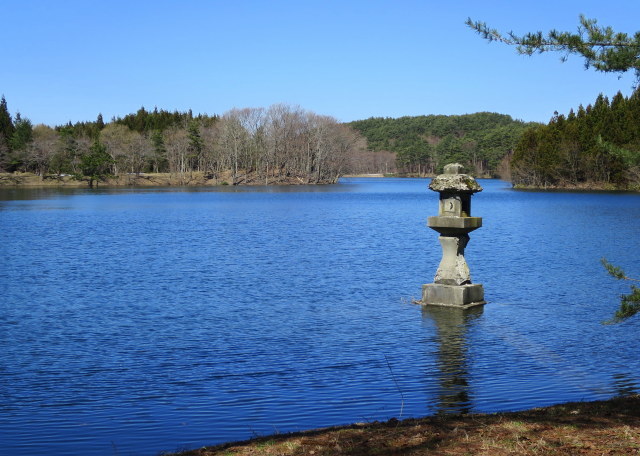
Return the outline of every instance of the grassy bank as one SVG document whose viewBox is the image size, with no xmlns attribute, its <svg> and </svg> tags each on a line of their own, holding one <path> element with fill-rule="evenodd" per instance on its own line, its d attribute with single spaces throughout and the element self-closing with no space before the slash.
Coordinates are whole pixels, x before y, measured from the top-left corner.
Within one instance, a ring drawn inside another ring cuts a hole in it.
<svg viewBox="0 0 640 456">
<path fill-rule="evenodd" d="M 448 416 L 438 416 L 398 421 L 393 419 L 384 423 L 360 424 L 258 438 L 243 442 L 230 443 L 173 454 L 183 456 L 306 455 L 513 455 L 640 455 L 640 395 L 604 401 L 570 403 L 518 412 Z"/>
<path fill-rule="evenodd" d="M 266 179 L 253 173 L 238 175 L 234 181 L 232 173 L 227 171 L 214 176 L 200 172 L 176 173 L 150 173 L 128 174 L 107 177 L 97 182 L 94 181 L 94 186 L 101 187 L 157 187 L 174 186 L 178 187 L 195 186 L 242 185 L 300 185 L 308 183 L 303 179 L 295 176 L 270 176 Z M 23 187 L 30 188 L 53 187 L 89 187 L 88 178 L 78 179 L 70 175 L 57 175 L 53 174 L 42 177 L 32 173 L 0 173 L 0 187 Z"/>
<path fill-rule="evenodd" d="M 552 185 L 541 187 L 529 186 L 518 184 L 513 185 L 513 188 L 517 190 L 550 192 L 640 192 L 640 185 L 636 184 L 630 184 L 623 187 L 605 183 L 585 183 L 583 184 Z"/>
</svg>

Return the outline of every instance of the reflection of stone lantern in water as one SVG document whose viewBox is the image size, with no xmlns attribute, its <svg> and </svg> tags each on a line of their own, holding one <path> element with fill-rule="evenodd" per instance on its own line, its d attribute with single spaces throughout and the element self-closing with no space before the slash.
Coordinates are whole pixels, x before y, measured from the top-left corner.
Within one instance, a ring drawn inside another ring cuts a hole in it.
<svg viewBox="0 0 640 456">
<path fill-rule="evenodd" d="M 437 381 L 440 387 L 437 396 L 437 413 L 470 413 L 472 406 L 472 387 L 469 383 L 470 379 L 469 370 L 471 363 L 467 349 L 470 343 L 467 339 L 467 331 L 483 313 L 483 306 L 477 306 L 469 309 L 459 308 L 448 308 L 436 306 L 423 306 L 423 318 L 432 320 L 435 324 L 438 344 L 437 371 Z M 431 371 L 429 375 L 435 375 Z"/>
<path fill-rule="evenodd" d="M 482 188 L 473 177 L 461 173 L 463 166 L 457 163 L 444 166 L 445 173 L 432 179 L 429 188 L 440 193 L 439 214 L 428 218 L 428 226 L 440 233 L 439 239 L 443 250 L 443 255 L 433 283 L 423 285 L 421 304 L 460 307 L 465 308 L 485 304 L 483 287 L 479 284 L 472 284 L 469 268 L 464 257 L 464 250 L 469 240 L 468 233 L 482 226 L 482 217 L 471 217 L 471 197 L 473 193 L 480 192 Z"/>
</svg>

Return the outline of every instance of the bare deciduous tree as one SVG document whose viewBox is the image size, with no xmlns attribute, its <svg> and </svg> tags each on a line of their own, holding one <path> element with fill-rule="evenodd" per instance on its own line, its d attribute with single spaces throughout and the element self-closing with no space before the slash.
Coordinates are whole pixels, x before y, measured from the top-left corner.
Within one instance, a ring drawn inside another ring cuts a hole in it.
<svg viewBox="0 0 640 456">
<path fill-rule="evenodd" d="M 59 140 L 57 132 L 51 128 L 45 125 L 36 125 L 33 129 L 33 140 L 27 148 L 27 158 L 30 165 L 35 169 L 37 174 L 43 179 L 48 170 L 51 160 L 56 150 L 56 146 Z"/>
</svg>

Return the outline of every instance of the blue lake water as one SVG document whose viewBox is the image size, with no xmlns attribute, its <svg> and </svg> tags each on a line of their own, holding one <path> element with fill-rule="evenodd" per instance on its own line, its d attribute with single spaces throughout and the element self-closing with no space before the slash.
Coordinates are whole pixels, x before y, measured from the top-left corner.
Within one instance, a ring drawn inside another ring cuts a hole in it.
<svg viewBox="0 0 640 456">
<path fill-rule="evenodd" d="M 425 309 L 410 302 L 421 295 L 421 284 L 432 282 L 441 254 L 436 232 L 426 228 L 426 216 L 437 214 L 438 194 L 428 190 L 426 179 L 344 179 L 334 186 L 180 189 L 0 190 L 0 445 L 9 455 L 148 455 L 268 434 L 334 425 L 451 412 L 488 412 L 520 409 L 568 401 L 601 399 L 640 391 L 640 318 L 615 326 L 601 325 L 618 307 L 618 297 L 629 285 L 609 278 L 598 261 L 604 256 L 631 275 L 640 276 L 640 194 L 517 192 L 501 181 L 480 180 L 485 190 L 472 198 L 472 215 L 483 217 L 483 228 L 473 232 L 466 253 L 474 283 L 483 283 L 488 305 L 471 311 Z"/>
</svg>

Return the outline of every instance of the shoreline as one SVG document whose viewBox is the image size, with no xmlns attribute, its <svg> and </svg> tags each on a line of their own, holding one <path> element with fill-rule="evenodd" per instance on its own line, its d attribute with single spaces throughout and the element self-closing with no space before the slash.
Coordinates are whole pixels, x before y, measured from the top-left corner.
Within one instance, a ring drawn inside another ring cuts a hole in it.
<svg viewBox="0 0 640 456">
<path fill-rule="evenodd" d="M 606 454 L 622 455 L 640 453 L 640 394 L 589 402 L 572 402 L 520 411 L 485 414 L 441 415 L 407 419 L 400 421 L 394 418 L 385 422 L 362 423 L 260 437 L 240 442 L 231 442 L 175 453 L 161 453 L 167 456 L 212 456 L 287 455 L 296 456 L 392 454 L 423 455 L 475 454 L 490 455 L 530 454 L 555 455 L 576 454 L 592 456 Z"/>
<path fill-rule="evenodd" d="M 131 173 L 109 177 L 97 182 L 94 188 L 149 187 L 198 187 L 235 186 L 310 185 L 327 185 L 337 183 L 337 181 L 308 182 L 297 176 L 271 176 L 267 179 L 253 174 L 239 175 L 233 185 L 231 172 L 224 172 L 215 177 L 199 172 L 181 174 L 159 173 Z M 0 173 L 0 188 L 90 188 L 88 184 L 88 178 L 78 179 L 71 175 L 47 175 L 43 178 L 33 173 Z M 346 174 L 338 177 L 353 178 L 368 178 L 411 177 L 410 176 L 373 173 L 371 174 Z"/>
<path fill-rule="evenodd" d="M 273 176 L 266 179 L 253 174 L 241 175 L 236 178 L 236 183 L 232 184 L 233 179 L 230 172 L 225 172 L 215 176 L 205 175 L 202 171 L 182 174 L 152 173 L 126 174 L 107 178 L 102 181 L 97 182 L 95 188 L 148 187 L 199 187 L 234 186 L 307 185 L 326 185 L 338 182 L 307 182 L 303 178 L 295 176 Z M 0 173 L 0 188 L 89 188 L 88 178 L 79 180 L 70 175 L 48 175 L 43 178 L 33 173 L 19 173 Z M 512 190 L 528 192 L 564 192 L 587 193 L 592 192 L 615 193 L 640 193 L 640 187 L 621 188 L 608 184 L 587 183 L 578 185 L 536 187 L 512 184 Z M 377 179 L 415 177 L 411 175 L 372 173 L 370 174 L 346 174 L 339 177 L 350 178 L 373 178 Z M 435 176 L 420 176 L 426 178 Z"/>
<path fill-rule="evenodd" d="M 538 192 L 625 192 L 636 193 L 640 192 L 640 187 L 620 187 L 606 183 L 586 183 L 570 185 L 552 185 L 541 187 L 529 186 L 518 184 L 512 184 L 512 190 Z"/>
<path fill-rule="evenodd" d="M 238 176 L 234 185 L 233 178 L 230 172 L 222 173 L 216 176 L 207 175 L 201 171 L 181 174 L 159 173 L 131 173 L 108 177 L 99 181 L 94 181 L 94 188 L 147 187 L 184 187 L 231 186 L 296 185 L 326 185 L 334 182 L 307 182 L 302 178 L 295 176 L 271 176 L 267 179 L 251 174 Z M 0 188 L 90 188 L 87 176 L 80 180 L 70 175 L 47 175 L 43 178 L 33 173 L 0 173 Z"/>
</svg>

